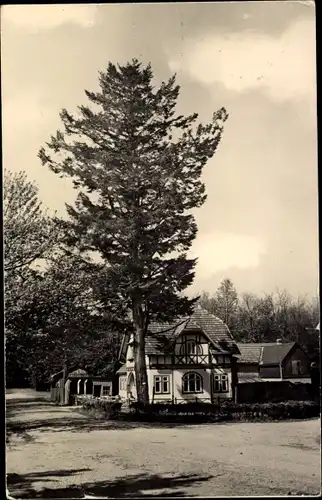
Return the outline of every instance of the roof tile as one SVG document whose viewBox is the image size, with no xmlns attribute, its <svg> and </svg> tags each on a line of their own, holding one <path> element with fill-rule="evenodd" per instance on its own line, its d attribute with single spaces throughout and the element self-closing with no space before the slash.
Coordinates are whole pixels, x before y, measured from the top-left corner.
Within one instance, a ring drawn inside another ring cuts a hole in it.
<svg viewBox="0 0 322 500">
<path fill-rule="evenodd" d="M 290 343 L 284 343 L 280 344 L 276 343 L 238 343 L 238 347 L 241 355 L 238 359 L 238 363 L 260 363 L 264 365 L 273 364 L 278 364 L 282 361 L 292 348 L 295 344 L 294 342 Z"/>
<path fill-rule="evenodd" d="M 172 342 L 184 331 L 199 331 L 205 333 L 217 349 L 221 352 L 230 352 L 239 353 L 237 346 L 227 326 L 222 320 L 202 309 L 196 308 L 190 317 L 179 318 L 176 322 L 168 323 L 151 323 L 149 327 L 148 334 L 146 338 L 146 354 L 151 355 L 163 354 L 169 349 L 171 349 Z"/>
</svg>

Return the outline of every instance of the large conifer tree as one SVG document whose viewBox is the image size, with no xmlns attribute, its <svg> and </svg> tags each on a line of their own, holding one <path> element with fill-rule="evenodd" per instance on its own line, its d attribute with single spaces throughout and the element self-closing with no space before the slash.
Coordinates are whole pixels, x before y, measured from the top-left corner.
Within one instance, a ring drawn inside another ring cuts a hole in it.
<svg viewBox="0 0 322 500">
<path fill-rule="evenodd" d="M 150 65 L 145 67 L 135 59 L 123 66 L 110 64 L 105 72 L 99 73 L 100 93 L 84 91 L 93 107 L 80 106 L 78 118 L 63 110 L 60 115 L 64 126 L 64 132 L 59 131 L 39 153 L 41 160 L 55 173 L 71 177 L 80 192 L 74 207 L 68 206 L 69 221 L 65 225 L 69 235 L 69 243 L 83 252 L 98 251 L 109 272 L 105 290 L 117 291 L 132 313 L 135 367 L 138 400 L 142 403 L 148 402 L 148 390 L 145 360 L 145 335 L 151 319 L 165 320 L 190 312 L 194 301 L 183 296 L 182 291 L 193 282 L 195 260 L 187 258 L 187 253 L 197 233 L 197 227 L 191 210 L 202 205 L 206 198 L 204 185 L 200 178 L 204 165 L 214 154 L 221 138 L 224 123 L 228 116 L 224 108 L 215 112 L 208 124 L 195 126 L 198 115 L 179 116 L 174 112 L 180 89 L 173 76 L 156 90 L 153 86 L 153 73 Z"/>
</svg>

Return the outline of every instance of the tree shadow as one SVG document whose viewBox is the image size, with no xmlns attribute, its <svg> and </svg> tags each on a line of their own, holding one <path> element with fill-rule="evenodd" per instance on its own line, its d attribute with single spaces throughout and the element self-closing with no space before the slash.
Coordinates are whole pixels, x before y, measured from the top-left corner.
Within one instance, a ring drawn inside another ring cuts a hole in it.
<svg viewBox="0 0 322 500">
<path fill-rule="evenodd" d="M 29 404 L 38 403 L 36 404 L 50 405 L 54 404 L 50 399 L 50 394 L 48 397 L 38 396 L 40 397 L 20 398 L 14 398 L 6 399 L 6 405 L 7 407 L 19 405 L 24 406 Z"/>
<path fill-rule="evenodd" d="M 31 403 L 23 404 L 23 403 L 11 405 L 6 405 L 6 413 L 7 417 L 14 417 L 21 414 L 22 412 L 26 414 L 35 412 L 39 413 L 49 411 L 52 413 L 61 413 L 68 412 L 69 408 L 60 407 L 54 404 L 50 404 L 42 402 L 43 403 Z"/>
<path fill-rule="evenodd" d="M 112 430 L 124 431 L 139 428 L 144 429 L 169 428 L 167 429 L 180 428 L 190 428 L 194 426 L 206 425 L 210 425 L 214 423 L 207 419 L 203 419 L 185 416 L 184 421 L 182 415 L 179 420 L 172 419 L 168 417 L 159 417 L 145 420 L 143 416 L 138 416 L 131 414 L 122 414 L 116 419 L 110 420 L 88 414 L 79 413 L 75 410 L 75 416 L 68 417 L 67 415 L 63 417 L 46 419 L 42 418 L 30 421 L 7 421 L 6 428 L 8 439 L 15 434 L 23 438 L 28 432 L 36 431 L 41 432 L 68 432 L 75 433 L 82 432 L 87 433 L 95 431 L 103 431 Z M 215 424 L 228 425 L 229 422 L 218 422 Z"/>
<path fill-rule="evenodd" d="M 80 407 L 68 408 L 58 406 L 49 401 L 19 400 L 19 402 L 12 403 L 6 412 L 7 416 L 6 425 L 6 441 L 9 445 L 13 437 L 16 436 L 26 442 L 34 441 L 36 438 L 27 433 L 32 431 L 45 432 L 86 432 L 110 430 L 130 430 L 136 428 L 182 428 L 194 426 L 206 425 L 211 423 L 208 418 L 186 416 L 174 417 L 168 415 L 155 417 L 140 415 L 133 413 L 121 413 L 117 419 L 108 419 L 95 414 L 88 413 Z M 41 413 L 48 411 L 52 417 L 42 418 Z M 30 414 L 34 412 L 38 414 L 31 421 Z M 24 415 L 29 415 L 27 420 L 24 419 Z"/>
<path fill-rule="evenodd" d="M 154 497 L 181 497 L 186 496 L 186 492 L 181 488 L 186 488 L 193 484 L 203 483 L 214 476 L 206 475 L 191 474 L 175 475 L 165 475 L 144 473 L 110 480 L 84 483 L 80 485 L 73 485 L 63 488 L 44 488 L 36 490 L 32 485 L 37 481 L 59 481 L 54 478 L 59 477 L 73 475 L 91 469 L 79 469 L 77 470 L 62 470 L 37 473 L 32 473 L 24 475 L 12 474 L 8 474 L 7 481 L 7 486 L 11 495 L 18 495 L 20 499 L 31 498 L 84 498 L 87 494 L 95 497 L 122 498 L 130 498 L 143 496 Z"/>
<path fill-rule="evenodd" d="M 12 441 L 13 436 L 17 437 L 21 439 L 26 443 L 35 441 L 35 438 L 26 432 L 26 430 L 21 426 L 22 427 L 11 428 L 7 426 L 6 429 L 6 444 L 9 445 L 11 444 L 11 439 Z"/>
</svg>

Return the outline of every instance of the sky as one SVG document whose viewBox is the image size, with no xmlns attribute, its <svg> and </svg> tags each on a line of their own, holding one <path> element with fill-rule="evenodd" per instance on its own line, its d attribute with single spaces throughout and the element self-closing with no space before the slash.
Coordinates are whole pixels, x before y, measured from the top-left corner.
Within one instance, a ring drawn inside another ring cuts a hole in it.
<svg viewBox="0 0 322 500">
<path fill-rule="evenodd" d="M 204 168 L 203 177 L 208 197 L 206 203 L 194 212 L 199 230 L 190 254 L 198 258 L 194 283 L 189 290 L 189 295 L 206 291 L 213 294 L 223 278 L 231 278 L 238 292 L 269 293 L 277 289 L 286 289 L 294 295 L 316 296 L 318 289 L 318 216 L 315 15 L 314 2 L 286 1 L 255 2 L 123 4 L 89 5 L 8 5 L 1 8 L 3 165 L 11 171 L 25 170 L 29 178 L 38 184 L 40 198 L 51 211 L 65 212 L 65 203 L 72 203 L 76 196 L 71 184 L 42 166 L 37 156 L 39 150 L 61 126 L 59 113 L 63 107 L 73 113 L 79 105 L 88 103 L 83 89 L 98 91 L 98 71 L 106 69 L 109 62 L 123 64 L 135 57 L 145 64 L 151 62 L 157 85 L 175 73 L 181 89 L 177 112 L 188 114 L 198 111 L 201 122 L 210 120 L 213 112 L 224 106 L 229 114 L 222 140 L 215 155 Z"/>
</svg>

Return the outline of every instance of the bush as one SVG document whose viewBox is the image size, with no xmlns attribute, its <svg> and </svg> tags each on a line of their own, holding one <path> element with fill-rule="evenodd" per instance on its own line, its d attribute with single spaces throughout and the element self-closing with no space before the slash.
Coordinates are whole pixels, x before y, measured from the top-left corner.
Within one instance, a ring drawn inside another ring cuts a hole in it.
<svg viewBox="0 0 322 500">
<path fill-rule="evenodd" d="M 315 418 L 320 416 L 320 407 L 319 403 L 312 401 L 293 401 L 262 403 L 236 403 L 232 401 L 226 401 L 219 404 L 198 403 L 170 404 L 151 404 L 143 406 L 136 403 L 131 405 L 141 420 L 165 421 L 181 421 L 185 422 L 190 421 L 258 421 Z"/>
<path fill-rule="evenodd" d="M 95 416 L 102 417 L 106 419 L 117 419 L 119 415 L 122 406 L 122 402 L 117 399 L 98 398 L 92 397 L 84 397 L 78 397 L 77 400 L 82 406 L 83 410 L 94 415 Z"/>
<path fill-rule="evenodd" d="M 225 402 L 221 407 L 221 411 L 228 413 L 233 413 L 234 419 L 253 420 L 267 420 L 290 419 L 298 419 L 319 417 L 320 413 L 320 406 L 317 402 L 309 401 L 295 401 L 260 403 L 241 403 Z"/>
</svg>

